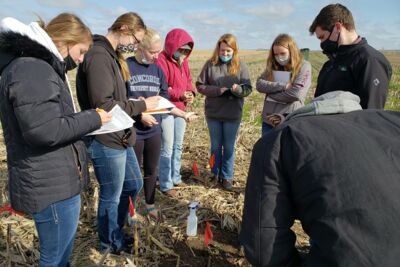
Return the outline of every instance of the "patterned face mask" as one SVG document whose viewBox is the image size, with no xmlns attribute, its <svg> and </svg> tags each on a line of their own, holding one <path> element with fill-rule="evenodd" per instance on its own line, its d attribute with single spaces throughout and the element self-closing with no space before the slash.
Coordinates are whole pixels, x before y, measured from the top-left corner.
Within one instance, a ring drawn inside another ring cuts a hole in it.
<svg viewBox="0 0 400 267">
<path fill-rule="evenodd" d="M 124 45 L 120 44 L 117 46 L 117 50 L 123 53 L 130 53 L 135 52 L 137 48 L 136 44 L 130 43 L 131 44 Z"/>
</svg>

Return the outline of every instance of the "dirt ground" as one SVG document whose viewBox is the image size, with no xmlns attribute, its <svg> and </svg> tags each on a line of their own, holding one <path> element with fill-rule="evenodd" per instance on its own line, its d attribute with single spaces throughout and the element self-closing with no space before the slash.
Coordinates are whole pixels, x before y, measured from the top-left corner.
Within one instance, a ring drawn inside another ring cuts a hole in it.
<svg viewBox="0 0 400 267">
<path fill-rule="evenodd" d="M 72 258 L 72 266 L 97 266 L 101 263 L 105 266 L 236 266 L 250 266 L 245 259 L 238 241 L 243 206 L 245 185 L 252 147 L 259 136 L 259 127 L 250 122 L 243 122 L 238 136 L 236 148 L 235 179 L 234 192 L 227 192 L 217 185 L 209 183 L 210 172 L 208 166 L 209 152 L 209 140 L 204 118 L 200 117 L 198 121 L 188 125 L 185 137 L 182 170 L 183 180 L 189 185 L 178 189 L 178 196 L 173 199 L 167 197 L 157 192 L 156 203 L 165 219 L 162 223 L 147 219 L 138 229 L 138 237 L 137 254 L 108 255 L 104 258 L 97 250 L 98 242 L 96 231 L 96 211 L 98 195 L 97 184 L 93 176 L 90 190 L 82 195 L 82 205 L 80 222 Z M 38 241 L 33 222 L 27 217 L 23 217 L 2 213 L 0 217 L 1 222 L 0 231 L 0 266 L 5 266 L 10 256 L 13 266 L 35 266 L 38 259 Z M 188 239 L 185 234 L 188 211 L 188 204 L 192 201 L 200 201 L 202 207 L 197 211 L 198 221 L 198 236 Z M 1 199 L 0 206 L 4 206 L 8 202 L 6 188 L 7 175 L 4 146 L 0 155 L 4 155 L 0 164 L 0 185 Z M 293 228 L 298 234 L 297 246 L 301 249 L 307 249 L 308 243 L 308 237 L 301 231 L 301 227 L 297 221 Z M 210 223 L 214 238 L 206 249 L 203 245 L 205 221 Z M 193 175 L 192 166 L 195 161 L 199 170 L 199 176 Z M 143 197 L 139 196 L 137 211 L 142 211 Z M 7 227 L 11 224 L 10 243 L 7 242 Z M 127 230 L 130 234 L 134 234 L 133 227 L 127 225 Z"/>
<path fill-rule="evenodd" d="M 228 192 L 208 181 L 211 175 L 208 165 L 209 155 L 209 137 L 203 109 L 204 105 L 204 97 L 198 96 L 189 109 L 199 114 L 199 119 L 187 125 L 182 158 L 182 175 L 187 187 L 177 188 L 178 196 L 172 199 L 156 192 L 156 205 L 166 220 L 155 221 L 145 217 L 145 221 L 136 228 L 127 224 L 126 231 L 132 236 L 136 234 L 136 251 L 119 255 L 101 255 L 97 249 L 99 242 L 96 231 L 96 215 L 98 196 L 98 186 L 92 171 L 91 189 L 82 194 L 82 203 L 80 221 L 71 262 L 72 266 L 165 266 L 251 266 L 245 259 L 238 240 L 240 229 L 244 198 L 244 192 L 252 148 L 260 136 L 260 118 L 263 102 L 263 95 L 253 92 L 246 100 L 242 121 L 235 148 L 234 192 Z M 6 213 L 0 214 L 0 266 L 36 266 L 39 258 L 38 240 L 33 221 L 28 216 L 22 217 Z M 1 132 L 0 135 L 0 208 L 8 204 L 8 195 L 6 185 L 7 177 L 6 154 Z M 200 208 L 197 213 L 198 219 L 198 236 L 191 238 L 186 238 L 186 219 L 189 213 L 188 204 L 192 201 L 200 201 Z M 248 62 L 253 81 L 264 67 L 264 52 L 251 51 L 243 55 Z M 191 61 L 192 76 L 197 77 L 208 51 L 200 51 Z M 301 229 L 300 223 L 296 222 L 293 228 L 298 237 L 296 245 L 300 250 L 307 250 L 308 238 Z M 210 223 L 214 237 L 207 248 L 203 245 L 205 221 Z M 136 209 L 140 213 L 143 209 L 143 196 L 139 196 Z M 194 175 L 192 169 L 193 162 L 198 166 L 199 176 Z M 74 87 L 74 73 L 70 73 L 70 84 Z"/>
</svg>

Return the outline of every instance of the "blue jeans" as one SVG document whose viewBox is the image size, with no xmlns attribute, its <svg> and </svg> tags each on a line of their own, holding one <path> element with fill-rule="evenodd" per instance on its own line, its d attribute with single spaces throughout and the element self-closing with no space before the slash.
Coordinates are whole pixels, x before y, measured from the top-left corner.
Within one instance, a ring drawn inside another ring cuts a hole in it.
<svg viewBox="0 0 400 267">
<path fill-rule="evenodd" d="M 184 134 L 186 126 L 186 121 L 182 118 L 167 114 L 162 116 L 161 124 L 162 132 L 162 140 L 160 158 L 159 169 L 159 173 L 160 191 L 167 191 L 173 188 L 174 185 L 177 185 L 182 182 L 181 177 L 180 171 L 181 167 L 181 157 L 183 148 L 183 144 Z"/>
<path fill-rule="evenodd" d="M 105 251 L 108 247 L 113 252 L 119 251 L 123 245 L 123 234 L 122 229 L 127 219 L 129 206 L 129 195 L 134 202 L 143 185 L 143 180 L 135 153 L 132 147 L 120 150 L 108 147 L 93 139 L 89 149 L 95 172 L 100 188 L 99 201 L 97 219 L 97 226 L 100 242 L 100 251 Z"/>
<path fill-rule="evenodd" d="M 40 250 L 40 256 L 39 267 L 62 267 L 69 266 L 69 258 L 72 251 L 75 236 L 78 225 L 81 199 L 79 194 L 71 198 L 53 203 L 43 210 L 32 215 L 35 223 L 39 238 Z"/>
<path fill-rule="evenodd" d="M 272 125 L 268 124 L 267 123 L 263 121 L 262 124 L 262 136 L 266 135 L 268 133 L 272 130 L 274 129 Z"/>
<path fill-rule="evenodd" d="M 235 142 L 238 131 L 240 124 L 240 120 L 236 121 L 223 121 L 212 119 L 207 118 L 207 122 L 210 136 L 211 146 L 211 155 L 214 155 L 215 159 L 215 163 L 212 169 L 213 174 L 223 179 L 229 180 L 233 179 L 234 169 L 234 161 L 235 155 L 234 150 Z"/>
</svg>

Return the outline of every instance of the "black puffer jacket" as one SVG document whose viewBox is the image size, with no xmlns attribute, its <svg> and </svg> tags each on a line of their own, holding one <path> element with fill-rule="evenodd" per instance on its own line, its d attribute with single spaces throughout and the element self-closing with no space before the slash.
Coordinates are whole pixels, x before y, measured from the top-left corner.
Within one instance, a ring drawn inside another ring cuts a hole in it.
<svg viewBox="0 0 400 267">
<path fill-rule="evenodd" d="M 254 148 L 246 187 L 242 227 L 240 237 L 241 242 L 244 246 L 247 258 L 253 266 L 286 267 L 377 266 L 394 267 L 399 266 L 400 258 L 400 233 L 399 229 L 400 215 L 400 112 L 394 112 L 374 110 L 364 110 L 335 115 L 308 116 L 291 119 L 258 141 Z M 295 218 L 300 220 L 305 231 L 312 240 L 312 247 L 302 263 L 295 247 L 296 237 L 291 228 Z"/>
<path fill-rule="evenodd" d="M 87 153 L 83 142 L 79 140 L 83 135 L 100 127 L 101 123 L 100 118 L 94 109 L 74 114 L 72 99 L 65 80 L 65 65 L 53 53 L 37 42 L 21 34 L 8 31 L 0 33 L 0 114 L 7 151 L 7 159 L 9 175 L 9 188 L 11 205 L 14 209 L 28 213 L 38 212 L 55 202 L 66 199 L 79 194 L 83 184 L 83 180 L 87 174 Z"/>
</svg>

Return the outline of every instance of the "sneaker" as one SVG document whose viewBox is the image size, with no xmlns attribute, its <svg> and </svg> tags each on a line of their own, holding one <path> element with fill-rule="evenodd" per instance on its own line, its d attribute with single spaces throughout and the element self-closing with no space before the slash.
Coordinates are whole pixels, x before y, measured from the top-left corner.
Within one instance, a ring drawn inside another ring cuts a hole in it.
<svg viewBox="0 0 400 267">
<path fill-rule="evenodd" d="M 231 180 L 223 179 L 222 185 L 225 190 L 232 191 L 233 185 L 232 187 L 232 182 Z"/>
<path fill-rule="evenodd" d="M 172 198 L 176 196 L 177 193 L 176 190 L 172 189 L 166 191 L 162 191 L 163 194 L 169 197 L 173 197 Z"/>
</svg>

